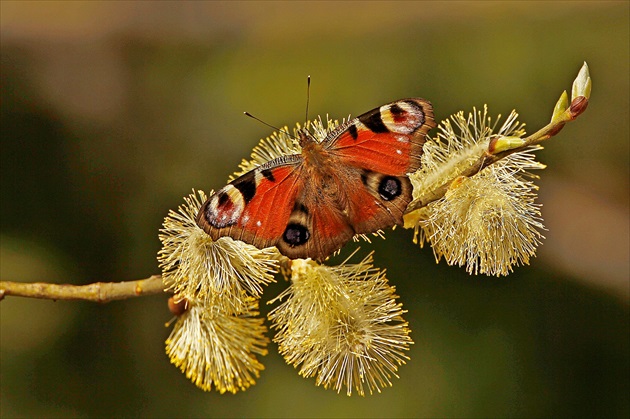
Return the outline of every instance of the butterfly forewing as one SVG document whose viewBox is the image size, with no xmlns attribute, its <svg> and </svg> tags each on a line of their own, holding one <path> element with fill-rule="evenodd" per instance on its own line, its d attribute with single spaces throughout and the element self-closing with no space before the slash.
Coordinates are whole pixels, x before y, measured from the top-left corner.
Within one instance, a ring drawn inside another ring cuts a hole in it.
<svg viewBox="0 0 630 419">
<path fill-rule="evenodd" d="M 435 126 L 432 108 L 429 102 L 423 99 L 414 98 L 401 100 L 382 106 L 366 113 L 348 122 L 347 126 L 341 133 L 334 137 L 326 139 L 328 148 L 346 163 L 372 171 L 390 175 L 405 175 L 416 170 L 420 167 L 420 159 L 425 138 L 428 131 Z"/>
<path fill-rule="evenodd" d="M 299 163 L 295 163 L 271 168 L 257 168 L 236 179 L 208 199 L 201 208 L 197 217 L 198 225 L 215 240 L 223 236 L 227 236 L 250 243 L 260 248 L 274 246 L 284 231 L 299 189 L 300 178 Z"/>
</svg>

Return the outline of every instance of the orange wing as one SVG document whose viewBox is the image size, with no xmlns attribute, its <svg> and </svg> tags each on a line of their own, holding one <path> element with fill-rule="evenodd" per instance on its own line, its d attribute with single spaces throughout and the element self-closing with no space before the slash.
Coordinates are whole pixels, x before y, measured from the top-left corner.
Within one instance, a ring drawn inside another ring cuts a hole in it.
<svg viewBox="0 0 630 419">
<path fill-rule="evenodd" d="M 404 211 L 412 198 L 412 186 L 406 175 L 418 169 L 421 163 L 422 148 L 427 132 L 435 126 L 431 104 L 422 98 L 400 100 L 377 108 L 350 121 L 326 139 L 326 145 L 334 159 L 338 159 L 346 187 L 347 214 L 351 225 L 356 233 L 370 233 L 402 223 Z"/>
<path fill-rule="evenodd" d="M 274 161 L 255 169 L 236 179 L 210 197 L 202 206 L 197 216 L 197 224 L 215 240 L 223 236 L 227 236 L 250 243 L 259 248 L 273 246 L 282 235 L 285 229 L 292 211 L 294 202 L 300 187 L 300 165 L 298 159 L 293 159 L 287 163 L 273 167 Z"/>
<path fill-rule="evenodd" d="M 382 106 L 364 114 L 350 121 L 326 139 L 326 146 L 332 153 L 340 158 L 343 163 L 387 175 L 401 176 L 414 171 L 420 167 L 420 159 L 427 132 L 436 126 L 433 117 L 433 112 L 431 104 L 423 99 L 414 98 L 401 100 Z"/>
<path fill-rule="evenodd" d="M 304 176 L 301 156 L 290 156 L 274 160 L 239 177 L 210 197 L 202 206 L 197 216 L 197 224 L 215 240 L 223 236 L 229 236 L 235 239 L 244 241 L 260 248 L 276 246 L 281 253 L 291 258 L 310 258 L 323 260 L 352 238 L 354 232 L 349 225 L 347 218 L 335 203 L 318 201 L 321 197 L 309 176 Z"/>
</svg>

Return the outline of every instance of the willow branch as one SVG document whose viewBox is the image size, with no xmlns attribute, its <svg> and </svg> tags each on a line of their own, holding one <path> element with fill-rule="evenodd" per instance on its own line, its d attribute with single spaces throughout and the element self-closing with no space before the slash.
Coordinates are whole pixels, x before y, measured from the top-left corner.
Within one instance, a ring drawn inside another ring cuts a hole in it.
<svg viewBox="0 0 630 419">
<path fill-rule="evenodd" d="M 471 177 L 478 173 L 485 168 L 512 154 L 522 151 L 529 147 L 536 145 L 556 135 L 563 128 L 565 124 L 577 118 L 587 107 L 591 89 L 591 80 L 587 66 L 585 62 L 573 84 L 572 99 L 570 103 L 566 91 L 562 94 L 554 109 L 551 122 L 535 133 L 525 138 L 515 137 L 508 137 L 499 135 L 491 137 L 488 147 L 476 161 L 453 179 L 419 197 L 410 203 L 405 212 L 406 214 L 419 209 L 443 197 L 453 182 L 462 177 Z M 53 284 L 47 283 L 25 283 L 6 281 L 0 281 L 0 301 L 7 295 L 54 300 L 79 300 L 105 303 L 110 301 L 163 293 L 165 289 L 161 275 L 154 275 L 146 279 L 112 283 L 99 282 L 86 285 Z"/>
<path fill-rule="evenodd" d="M 147 279 L 118 282 L 98 282 L 86 285 L 55 284 L 47 283 L 26 283 L 7 281 L 0 281 L 0 301 L 7 295 L 52 300 L 79 300 L 103 303 L 118 300 L 163 293 L 165 288 L 160 275 L 153 275 Z"/>
<path fill-rule="evenodd" d="M 564 93 L 555 109 L 551 122 L 533 134 L 525 138 L 495 136 L 490 139 L 488 148 L 474 163 L 464 170 L 456 177 L 446 182 L 439 187 L 431 190 L 412 201 L 404 213 L 409 213 L 424 207 L 444 196 L 453 182 L 462 177 L 472 177 L 482 170 L 512 154 L 519 152 L 538 144 L 554 136 L 560 132 L 566 123 L 575 119 L 588 107 L 588 98 L 584 96 L 579 96 L 573 99 L 570 105 L 563 107 L 562 102 L 567 100 Z"/>
</svg>

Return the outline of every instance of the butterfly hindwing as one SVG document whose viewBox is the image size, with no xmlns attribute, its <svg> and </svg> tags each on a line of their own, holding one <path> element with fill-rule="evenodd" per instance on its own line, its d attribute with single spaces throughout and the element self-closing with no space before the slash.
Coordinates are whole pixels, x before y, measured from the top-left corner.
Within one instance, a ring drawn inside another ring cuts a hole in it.
<svg viewBox="0 0 630 419">
<path fill-rule="evenodd" d="M 370 171 L 364 169 L 358 171 L 348 182 L 353 186 L 353 193 L 348 195 L 348 217 L 351 225 L 357 234 L 369 233 L 388 228 L 402 223 L 404 211 L 412 198 L 412 186 L 407 176 L 392 176 Z"/>
<path fill-rule="evenodd" d="M 315 185 L 311 183 L 307 183 L 296 201 L 287 226 L 282 237 L 277 244 L 279 251 L 290 258 L 305 258 L 309 257 L 318 260 L 323 260 L 340 248 L 353 237 L 354 231 L 350 225 L 347 217 L 335 202 L 331 201 L 329 196 L 319 194 L 311 190 Z"/>
</svg>

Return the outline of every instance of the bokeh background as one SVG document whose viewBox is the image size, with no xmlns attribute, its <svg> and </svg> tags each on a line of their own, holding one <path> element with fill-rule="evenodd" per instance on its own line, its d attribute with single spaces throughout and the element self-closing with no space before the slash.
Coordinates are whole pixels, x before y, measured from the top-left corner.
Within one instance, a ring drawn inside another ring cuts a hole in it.
<svg viewBox="0 0 630 419">
<path fill-rule="evenodd" d="M 158 272 L 156 254 L 160 246 L 157 234 L 167 210 L 177 207 L 192 188 L 219 188 L 269 128 L 241 115 L 246 110 L 276 126 L 303 121 L 307 74 L 312 76 L 310 116 L 327 113 L 336 118 L 359 114 L 396 98 L 419 96 L 432 100 L 438 121 L 457 111 L 488 103 L 491 115 L 517 109 L 530 132 L 546 124 L 562 90 L 569 88 L 584 60 L 589 64 L 594 85 L 589 109 L 538 154 L 547 166 L 539 183 L 547 238 L 532 263 L 506 278 L 471 277 L 458 268 L 436 264 L 430 249 L 419 250 L 411 241 L 411 233 L 400 229 L 362 249 L 360 255 L 374 248 L 377 265 L 386 269 L 406 309 L 415 342 L 394 386 L 370 397 L 349 397 L 314 386 L 314 380 L 301 378 L 277 353 L 273 342 L 258 384 L 235 396 L 199 391 L 166 358 L 163 343 L 169 332 L 165 295 L 101 305 L 6 298 L 0 303 L 0 413 L 2 417 L 215 417 L 236 416 L 259 417 L 629 417 L 629 111 L 629 2 L 99 2 L 1 1 L 1 280 L 84 283 L 145 278 Z M 281 281 L 267 288 L 264 299 L 269 301 L 287 285 Z"/>
</svg>

